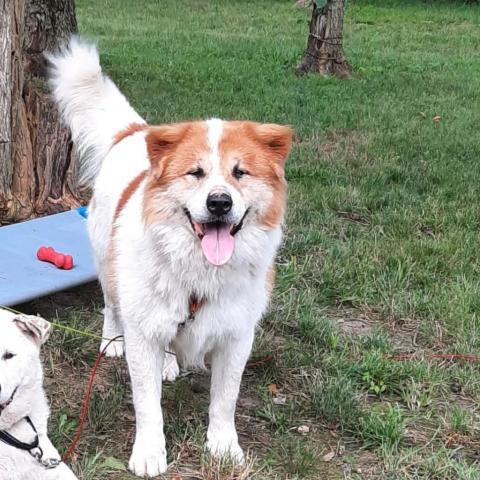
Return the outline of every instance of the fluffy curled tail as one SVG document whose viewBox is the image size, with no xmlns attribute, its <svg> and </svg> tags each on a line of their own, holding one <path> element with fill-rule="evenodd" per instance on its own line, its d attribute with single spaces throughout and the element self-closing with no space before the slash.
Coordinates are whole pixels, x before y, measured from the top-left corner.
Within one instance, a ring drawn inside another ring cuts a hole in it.
<svg viewBox="0 0 480 480">
<path fill-rule="evenodd" d="M 130 105 L 124 96 L 110 79 L 102 73 L 97 49 L 95 45 L 77 37 L 72 37 L 69 42 L 56 53 L 50 53 L 46 55 L 50 65 L 49 72 L 49 81 L 54 98 L 65 122 L 71 129 L 73 140 L 79 151 L 81 159 L 81 179 L 83 183 L 92 183 L 100 169 L 101 164 L 111 145 L 114 135 L 132 123 L 144 123 L 144 121 Z"/>
</svg>

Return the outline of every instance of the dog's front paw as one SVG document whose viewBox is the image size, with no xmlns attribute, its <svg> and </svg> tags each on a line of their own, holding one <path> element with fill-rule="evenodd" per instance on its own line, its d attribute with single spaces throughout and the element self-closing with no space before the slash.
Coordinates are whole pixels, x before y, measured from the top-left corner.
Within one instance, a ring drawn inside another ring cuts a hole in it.
<svg viewBox="0 0 480 480">
<path fill-rule="evenodd" d="M 170 353 L 166 353 L 165 355 L 163 371 L 163 381 L 174 381 L 178 376 L 180 371 L 178 363 L 175 355 Z"/>
<path fill-rule="evenodd" d="M 153 442 L 148 439 L 143 440 L 137 439 L 135 442 L 129 464 L 129 468 L 131 472 L 140 477 L 155 477 L 167 471 L 166 450 L 159 442 Z"/>
<path fill-rule="evenodd" d="M 61 459 L 60 455 L 53 445 L 49 442 L 45 443 L 47 444 L 42 444 L 41 446 L 43 454 L 43 458 L 46 459 L 56 460 L 60 461 Z"/>
<path fill-rule="evenodd" d="M 231 431 L 228 430 L 224 431 L 208 431 L 206 447 L 212 456 L 217 457 L 228 457 L 235 462 L 240 464 L 244 462 L 244 453 L 238 442 L 238 438 L 235 430 Z"/>
<path fill-rule="evenodd" d="M 108 345 L 109 341 L 104 339 L 101 343 L 100 348 L 101 353 L 106 347 L 105 354 L 106 357 L 122 357 L 124 354 L 124 341 L 120 339 L 114 341 Z"/>
<path fill-rule="evenodd" d="M 63 463 L 62 463 L 55 468 L 47 471 L 47 475 L 46 479 L 51 480 L 78 480 L 77 476 Z"/>
</svg>

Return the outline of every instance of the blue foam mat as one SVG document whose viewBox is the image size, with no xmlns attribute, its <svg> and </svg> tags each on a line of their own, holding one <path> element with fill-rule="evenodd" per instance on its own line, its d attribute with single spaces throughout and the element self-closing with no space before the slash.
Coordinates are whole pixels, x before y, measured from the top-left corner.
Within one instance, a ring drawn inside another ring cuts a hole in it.
<svg viewBox="0 0 480 480">
<path fill-rule="evenodd" d="M 31 300 L 35 298 L 76 286 L 94 280 L 97 276 L 90 244 L 88 237 L 85 218 L 76 210 L 61 213 L 0 228 L 0 305 L 10 306 Z M 49 263 L 39 261 L 36 256 L 37 251 L 40 246 L 50 246 L 59 252 L 72 255 L 74 262 L 73 270 L 62 270 Z"/>
</svg>

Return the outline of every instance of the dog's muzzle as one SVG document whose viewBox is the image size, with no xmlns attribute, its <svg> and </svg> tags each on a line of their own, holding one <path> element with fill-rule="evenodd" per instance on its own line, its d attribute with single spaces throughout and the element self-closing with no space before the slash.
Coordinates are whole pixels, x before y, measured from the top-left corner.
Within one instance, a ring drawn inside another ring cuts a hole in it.
<svg viewBox="0 0 480 480">
<path fill-rule="evenodd" d="M 17 391 L 18 387 L 16 387 L 13 392 L 8 401 L 3 404 L 0 404 L 0 415 L 12 402 Z"/>
<path fill-rule="evenodd" d="M 233 254 L 235 246 L 235 241 L 234 237 L 242 227 L 246 216 L 249 210 L 247 209 L 240 221 L 236 225 L 227 221 L 228 213 L 231 208 L 231 197 L 229 201 L 226 194 L 215 195 L 214 203 L 211 206 L 211 211 L 222 212 L 222 215 L 212 215 L 207 222 L 203 223 L 196 222 L 192 217 L 188 209 L 184 209 L 186 215 L 191 225 L 194 232 L 200 240 L 203 253 L 207 261 L 213 265 L 218 266 L 224 265 L 229 261 Z"/>
</svg>

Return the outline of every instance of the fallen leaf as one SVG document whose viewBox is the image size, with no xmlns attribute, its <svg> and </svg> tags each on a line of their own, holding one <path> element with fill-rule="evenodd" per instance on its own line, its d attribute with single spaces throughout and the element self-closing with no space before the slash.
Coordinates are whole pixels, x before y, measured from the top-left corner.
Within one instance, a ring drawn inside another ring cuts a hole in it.
<svg viewBox="0 0 480 480">
<path fill-rule="evenodd" d="M 297 428 L 298 433 L 305 435 L 309 433 L 310 429 L 311 428 L 307 425 L 302 425 Z"/>
<path fill-rule="evenodd" d="M 437 123 L 441 121 L 440 120 L 443 118 L 439 115 L 437 115 L 432 118 L 433 122 Z"/>
<path fill-rule="evenodd" d="M 286 404 L 287 396 L 284 394 L 280 394 L 280 393 L 275 397 L 273 399 L 273 403 L 276 404 L 282 405 Z"/>
<path fill-rule="evenodd" d="M 426 113 L 422 111 L 423 112 L 419 112 L 419 114 L 422 118 L 426 119 L 427 117 Z"/>
<path fill-rule="evenodd" d="M 335 456 L 335 452 L 333 451 L 330 452 L 326 454 L 322 457 L 322 461 L 326 462 L 330 462 Z"/>
<path fill-rule="evenodd" d="M 276 384 L 269 384 L 268 387 L 268 389 L 271 395 L 273 396 L 277 396 L 279 392 L 279 390 Z"/>
<path fill-rule="evenodd" d="M 126 471 L 126 468 L 124 464 L 119 460 L 113 457 L 106 457 L 103 463 L 103 466 L 111 470 L 122 471 Z"/>
</svg>

